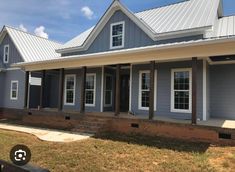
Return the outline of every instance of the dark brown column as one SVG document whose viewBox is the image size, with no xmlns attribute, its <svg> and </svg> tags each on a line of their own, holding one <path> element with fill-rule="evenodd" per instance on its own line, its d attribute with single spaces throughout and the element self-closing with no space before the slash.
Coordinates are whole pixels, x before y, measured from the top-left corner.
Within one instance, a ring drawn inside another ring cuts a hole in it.
<svg viewBox="0 0 235 172">
<path fill-rule="evenodd" d="M 43 103 L 44 97 L 45 83 L 46 72 L 44 69 L 42 72 L 41 84 L 40 95 L 40 106 L 39 104 L 40 109 L 43 108 L 44 104 Z"/>
<path fill-rule="evenodd" d="M 64 69 L 60 69 L 59 76 L 59 91 L 58 95 L 59 93 L 58 100 L 58 109 L 60 112 L 63 108 L 63 100 L 64 94 L 63 96 L 64 84 Z"/>
<path fill-rule="evenodd" d="M 154 90 L 155 90 L 154 88 L 155 84 L 154 86 L 155 71 L 155 61 L 151 61 L 150 64 L 150 86 L 149 101 L 149 119 L 152 120 L 154 116 L 154 93 L 155 95 Z"/>
<path fill-rule="evenodd" d="M 192 59 L 192 124 L 196 124 L 197 122 L 197 58 L 195 57 L 193 58 Z"/>
<path fill-rule="evenodd" d="M 81 90 L 80 105 L 80 113 L 85 113 L 85 93 L 86 79 L 86 72 L 87 68 L 86 67 L 82 67 L 82 71 L 81 74 L 82 72 L 81 86 Z"/>
<path fill-rule="evenodd" d="M 115 114 L 117 117 L 120 113 L 120 67 L 121 67 L 119 63 L 117 66 L 116 64 L 116 84 L 115 88 L 116 87 L 115 102 Z"/>
<path fill-rule="evenodd" d="M 28 104 L 29 94 L 28 96 L 29 90 L 29 71 L 26 71 L 25 74 L 25 95 L 24 104 L 24 108 L 28 108 Z"/>
</svg>

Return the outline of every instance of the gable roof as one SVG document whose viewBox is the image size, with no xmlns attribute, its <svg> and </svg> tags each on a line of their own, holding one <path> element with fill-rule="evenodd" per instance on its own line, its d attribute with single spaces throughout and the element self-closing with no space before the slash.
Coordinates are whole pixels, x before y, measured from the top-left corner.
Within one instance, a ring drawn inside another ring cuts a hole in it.
<svg viewBox="0 0 235 172">
<path fill-rule="evenodd" d="M 155 8 L 136 13 L 133 13 L 130 11 L 117 0 L 111 4 L 111 5 L 96 26 L 91 28 L 84 32 L 79 35 L 70 41 L 66 43 L 58 49 L 56 51 L 60 53 L 66 52 L 79 51 L 87 50 L 93 41 L 108 21 L 115 11 L 120 10 L 125 14 L 151 38 L 154 40 L 157 40 L 165 36 L 175 35 L 190 32 L 201 32 L 212 27 L 216 18 L 218 10 L 220 4 L 220 0 L 189 0 L 182 2 L 173 4 L 166 6 Z"/>
<path fill-rule="evenodd" d="M 55 50 L 62 44 L 43 38 L 23 31 L 19 29 L 8 26 L 4 26 L 0 34 L 0 41 L 1 43 L 7 33 L 8 33 L 15 46 L 25 62 L 39 61 L 52 59 L 60 57 L 60 54 L 56 53 Z"/>
</svg>

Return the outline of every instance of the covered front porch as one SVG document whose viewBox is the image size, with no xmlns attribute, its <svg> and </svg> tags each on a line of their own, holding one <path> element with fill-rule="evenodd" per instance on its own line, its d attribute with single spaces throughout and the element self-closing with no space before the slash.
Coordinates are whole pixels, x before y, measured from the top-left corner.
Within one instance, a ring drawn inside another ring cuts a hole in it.
<svg viewBox="0 0 235 172">
<path fill-rule="evenodd" d="M 134 49 L 87 55 L 72 56 L 53 61 L 24 64 L 20 64 L 17 66 L 23 66 L 26 71 L 26 81 L 30 80 L 29 75 L 33 73 L 41 73 L 41 83 L 38 89 L 39 100 L 38 106 L 33 107 L 39 109 L 47 109 L 56 108 L 58 112 L 73 111 L 82 114 L 89 112 L 97 113 L 108 112 L 115 116 L 119 116 L 122 111 L 138 118 L 145 118 L 152 120 L 159 117 L 188 121 L 192 124 L 197 124 L 198 121 L 206 121 L 211 118 L 234 119 L 234 106 L 230 103 L 228 109 L 223 103 L 216 94 L 220 88 L 224 89 L 220 96 L 224 100 L 229 101 L 228 96 L 234 93 L 231 86 L 228 90 L 223 88 L 228 85 L 233 85 L 231 78 L 225 81 L 230 84 L 223 85 L 219 84 L 210 84 L 214 81 L 220 80 L 220 76 L 226 75 L 232 77 L 234 72 L 233 56 L 234 52 L 234 42 L 224 42 L 207 42 L 202 45 L 175 46 L 168 49 L 164 47 L 154 47 L 146 48 L 142 50 Z M 25 93 L 25 108 L 30 109 L 30 84 L 26 84 Z M 47 76 L 52 74 L 56 77 L 54 86 L 47 87 Z M 54 107 L 44 102 L 49 100 L 45 92 L 54 93 L 49 99 L 54 99 Z M 217 75 L 221 71 L 225 73 Z M 61 65 L 61 69 L 57 68 Z"/>
</svg>

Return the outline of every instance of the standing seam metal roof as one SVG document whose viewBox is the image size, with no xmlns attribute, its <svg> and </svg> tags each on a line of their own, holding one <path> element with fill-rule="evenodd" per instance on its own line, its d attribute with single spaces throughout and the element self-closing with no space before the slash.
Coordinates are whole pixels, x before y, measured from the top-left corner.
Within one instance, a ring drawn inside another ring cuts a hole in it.
<svg viewBox="0 0 235 172">
<path fill-rule="evenodd" d="M 5 28 L 11 38 L 25 62 L 39 61 L 52 59 L 60 57 L 60 54 L 56 53 L 55 50 L 56 49 L 61 46 L 61 44 L 35 35 L 22 31 L 18 29 L 7 26 L 5 26 Z"/>
<path fill-rule="evenodd" d="M 219 6 L 220 0 L 190 0 L 182 2 L 173 4 L 161 7 L 151 9 L 136 13 L 135 14 L 140 20 L 151 28 L 157 34 L 161 34 L 179 31 L 192 29 L 206 27 L 213 25 L 217 15 L 217 11 Z M 66 43 L 58 49 L 64 49 L 69 48 L 78 47 L 82 46 L 88 37 L 90 33 L 94 30 L 94 26 L 89 29 Z"/>
</svg>

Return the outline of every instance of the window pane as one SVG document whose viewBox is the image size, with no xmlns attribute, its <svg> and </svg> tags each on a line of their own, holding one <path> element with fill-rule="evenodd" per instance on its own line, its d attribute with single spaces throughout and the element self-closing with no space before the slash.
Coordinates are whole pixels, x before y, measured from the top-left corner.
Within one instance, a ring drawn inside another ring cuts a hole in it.
<svg viewBox="0 0 235 172">
<path fill-rule="evenodd" d="M 86 79 L 86 89 L 94 89 L 94 76 L 87 76 Z"/>
<path fill-rule="evenodd" d="M 74 84 L 75 86 L 74 81 L 74 77 L 70 76 L 72 77 L 67 77 L 66 88 L 67 89 L 74 89 Z"/>
<path fill-rule="evenodd" d="M 13 83 L 12 84 L 12 90 L 17 90 L 17 83 L 15 82 Z"/>
<path fill-rule="evenodd" d="M 94 102 L 94 91 L 88 91 L 87 89 L 86 94 L 86 104 L 93 104 Z"/>
<path fill-rule="evenodd" d="M 121 24 L 117 24 L 119 25 L 114 25 L 112 28 L 112 34 L 113 36 L 117 35 L 121 35 L 123 31 L 123 25 Z"/>
<path fill-rule="evenodd" d="M 66 103 L 73 103 L 74 97 L 74 91 L 72 90 L 67 90 L 66 93 Z"/>
<path fill-rule="evenodd" d="M 147 90 L 149 89 L 150 85 L 150 74 L 148 73 L 142 73 L 142 87 L 141 85 L 142 89 Z"/>
<path fill-rule="evenodd" d="M 106 90 L 105 95 L 105 104 L 108 105 L 112 104 L 112 99 L 111 101 L 112 97 L 112 91 L 108 90 Z"/>
<path fill-rule="evenodd" d="M 183 71 L 185 72 L 175 72 L 174 75 L 174 89 L 177 90 L 189 90 L 189 72 L 187 71 Z"/>
<path fill-rule="evenodd" d="M 174 95 L 175 97 L 175 102 L 174 106 L 176 110 L 177 109 L 188 110 L 189 108 L 189 91 L 175 91 Z"/>
<path fill-rule="evenodd" d="M 16 98 L 17 97 L 17 93 L 14 89 L 12 92 L 12 98 Z"/>
<path fill-rule="evenodd" d="M 149 107 L 149 91 L 142 91 L 142 96 L 141 94 L 142 98 L 141 101 L 142 107 Z"/>
<path fill-rule="evenodd" d="M 112 38 L 113 40 L 113 44 L 112 42 L 113 47 L 117 46 L 121 46 L 122 44 L 122 36 L 116 36 Z"/>
</svg>

